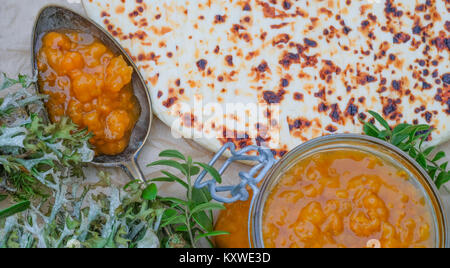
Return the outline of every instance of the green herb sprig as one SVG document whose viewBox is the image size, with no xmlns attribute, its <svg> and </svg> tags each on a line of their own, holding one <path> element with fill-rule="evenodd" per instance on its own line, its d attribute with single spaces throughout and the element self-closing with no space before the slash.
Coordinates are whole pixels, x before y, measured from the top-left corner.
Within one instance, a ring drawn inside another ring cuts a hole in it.
<svg viewBox="0 0 450 268">
<path fill-rule="evenodd" d="M 52 202 L 47 202 L 45 207 L 28 204 L 30 208 L 23 212 L 16 214 L 14 210 L 21 209 L 25 204 L 20 203 L 11 208 L 8 212 L 10 217 L 0 217 L 0 248 L 151 248 L 160 247 L 159 239 L 161 217 L 165 209 L 159 200 L 149 201 L 142 198 L 144 186 L 142 182 L 131 182 L 122 188 L 110 184 L 109 174 L 100 171 L 98 176 L 101 181 L 95 184 L 86 184 L 80 179 L 58 181 L 58 189 L 51 188 L 53 198 Z"/>
<path fill-rule="evenodd" d="M 206 164 L 198 162 L 194 162 L 190 156 L 186 157 L 181 153 L 175 150 L 167 150 L 162 152 L 158 156 L 168 158 L 153 162 L 147 166 L 163 166 L 172 168 L 180 172 L 185 178 L 184 180 L 168 171 L 160 171 L 165 176 L 151 179 L 152 182 L 175 182 L 182 186 L 186 191 L 186 200 L 170 197 L 161 197 L 160 201 L 167 205 L 169 208 L 165 210 L 162 220 L 161 226 L 166 228 L 169 238 L 177 237 L 177 239 L 166 240 L 163 244 L 173 247 L 178 245 L 184 247 L 195 247 L 200 239 L 205 238 L 208 243 L 213 246 L 210 237 L 229 234 L 227 232 L 214 230 L 212 211 L 226 208 L 221 204 L 213 202 L 210 194 L 207 188 L 199 189 L 193 187 L 192 177 L 199 174 L 201 169 L 205 170 L 215 179 L 221 183 L 221 177 L 216 169 Z M 156 197 L 155 186 L 150 185 L 147 191 L 152 199 Z"/>
<path fill-rule="evenodd" d="M 431 126 L 423 124 L 419 125 L 413 125 L 405 123 L 399 124 L 395 127 L 391 128 L 387 121 L 379 114 L 373 111 L 369 111 L 369 113 L 384 129 L 380 129 L 370 122 L 366 122 L 361 120 L 364 125 L 363 130 L 365 134 L 388 142 L 399 148 L 410 155 L 420 166 L 426 170 L 430 177 L 435 183 L 438 189 L 439 189 L 450 180 L 450 171 L 447 170 L 448 162 L 438 163 L 447 156 L 444 151 L 440 151 L 433 154 L 437 146 L 432 146 L 425 149 L 423 148 L 423 144 L 429 137 L 433 130 Z"/>
<path fill-rule="evenodd" d="M 58 187 L 58 181 L 69 178 L 83 176 L 82 166 L 93 159 L 94 153 L 90 148 L 88 141 L 91 136 L 86 130 L 81 130 L 68 118 L 64 118 L 58 123 L 50 124 L 39 115 L 31 112 L 28 108 L 31 104 L 42 108 L 42 101 L 46 97 L 27 90 L 31 85 L 36 82 L 36 78 L 31 78 L 25 75 L 19 75 L 17 79 L 8 78 L 4 73 L 0 78 L 0 91 L 18 85 L 22 87 L 0 99 L 0 190 L 17 200 L 18 204 L 12 206 L 0 212 L 0 218 L 10 216 L 13 212 L 17 213 L 27 209 L 30 204 L 29 200 L 39 197 L 44 199 L 51 194 L 48 185 L 54 188 Z"/>
<path fill-rule="evenodd" d="M 110 184 L 109 176 L 103 172 L 99 173 L 100 183 L 88 186 L 83 180 L 83 164 L 91 161 L 94 154 L 89 145 L 90 134 L 85 130 L 81 130 L 68 118 L 64 118 L 58 123 L 50 124 L 43 117 L 29 111 L 29 105 L 42 106 L 42 100 L 46 98 L 26 91 L 37 79 L 21 75 L 16 79 L 12 79 L 3 74 L 0 78 L 0 91 L 19 84 L 21 89 L 0 99 L 0 202 L 7 201 L 12 198 L 17 200 L 16 204 L 0 211 L 0 248 L 7 247 L 40 248 L 79 247 L 93 248 L 138 247 L 195 247 L 200 239 L 204 238 L 212 245 L 209 237 L 228 233 L 213 230 L 213 210 L 225 208 L 220 204 L 211 202 L 211 197 L 206 189 L 194 189 L 191 178 L 199 173 L 202 167 L 220 182 L 220 174 L 213 168 L 203 163 L 193 162 L 191 157 L 186 157 L 177 151 L 170 150 L 162 152 L 159 156 L 170 158 L 154 162 L 150 166 L 164 166 L 174 168 L 182 173 L 186 177 L 182 179 L 168 171 L 161 171 L 164 177 L 154 178 L 152 182 L 161 181 L 176 182 L 186 190 L 186 200 L 170 197 L 160 197 L 155 183 L 146 184 L 140 181 L 132 181 L 122 188 Z M 101 190 L 106 190 L 108 195 L 103 194 Z"/>
</svg>

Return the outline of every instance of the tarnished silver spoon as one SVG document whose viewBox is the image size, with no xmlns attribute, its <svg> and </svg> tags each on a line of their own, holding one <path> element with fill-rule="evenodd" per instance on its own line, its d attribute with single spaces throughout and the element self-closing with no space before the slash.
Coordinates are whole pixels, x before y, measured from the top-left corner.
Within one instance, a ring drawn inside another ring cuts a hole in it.
<svg viewBox="0 0 450 268">
<path fill-rule="evenodd" d="M 125 60 L 134 70 L 132 77 L 132 87 L 140 105 L 141 111 L 140 117 L 132 132 L 129 144 L 124 152 L 115 156 L 98 156 L 94 158 L 93 164 L 105 167 L 120 167 L 133 179 L 139 179 L 145 181 L 144 175 L 137 162 L 137 158 L 149 135 L 152 121 L 152 109 L 151 102 L 147 86 L 137 67 L 127 53 L 113 37 L 106 31 L 93 21 L 78 14 L 66 8 L 51 5 L 46 7 L 41 10 L 38 16 L 33 30 L 32 47 L 32 63 L 33 73 L 37 73 L 37 54 L 41 46 L 41 39 L 44 34 L 48 32 L 62 30 L 72 30 L 91 34 L 97 38 L 114 53 L 118 55 L 122 55 Z M 38 92 L 42 92 L 38 85 L 36 85 Z"/>
</svg>

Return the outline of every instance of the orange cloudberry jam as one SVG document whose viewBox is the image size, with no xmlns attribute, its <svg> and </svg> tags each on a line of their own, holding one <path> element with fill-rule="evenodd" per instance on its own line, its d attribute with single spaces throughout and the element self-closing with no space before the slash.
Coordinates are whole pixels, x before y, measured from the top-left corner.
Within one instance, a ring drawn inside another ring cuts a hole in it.
<svg viewBox="0 0 450 268">
<path fill-rule="evenodd" d="M 50 119 L 54 122 L 58 121 L 64 116 L 68 116 L 81 128 L 88 128 L 94 135 L 90 141 L 98 155 L 117 155 L 124 151 L 128 145 L 131 133 L 140 115 L 140 107 L 130 83 L 132 78 L 133 70 L 121 56 L 116 56 L 102 43 L 90 34 L 75 32 L 49 32 L 43 36 L 42 43 L 38 56 L 39 84 L 43 93 L 50 96 L 46 104 Z"/>
<path fill-rule="evenodd" d="M 362 151 L 350 149 L 322 151 L 301 159 L 284 173 L 271 191 L 264 206 L 262 233 L 265 247 L 299 247 L 303 248 L 318 247 L 380 247 L 384 248 L 415 247 L 433 247 L 435 234 L 430 211 L 423 194 L 409 179 L 409 175 L 386 160 Z M 216 241 L 219 247 L 235 247 L 248 246 L 247 225 L 249 203 L 238 202 L 227 206 L 227 210 L 222 212 L 216 224 L 216 229 L 232 232 L 230 236 L 218 237 Z"/>
</svg>

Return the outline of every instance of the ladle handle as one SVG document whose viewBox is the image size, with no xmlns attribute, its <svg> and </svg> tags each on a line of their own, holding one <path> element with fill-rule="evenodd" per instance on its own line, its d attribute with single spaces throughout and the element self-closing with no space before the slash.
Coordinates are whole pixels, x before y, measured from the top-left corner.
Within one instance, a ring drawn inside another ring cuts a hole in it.
<svg viewBox="0 0 450 268">
<path fill-rule="evenodd" d="M 146 182 L 146 179 L 144 174 L 137 161 L 137 155 L 130 160 L 130 161 L 123 163 L 122 163 L 121 167 L 129 177 L 133 180 L 139 180 L 143 182 Z"/>
</svg>

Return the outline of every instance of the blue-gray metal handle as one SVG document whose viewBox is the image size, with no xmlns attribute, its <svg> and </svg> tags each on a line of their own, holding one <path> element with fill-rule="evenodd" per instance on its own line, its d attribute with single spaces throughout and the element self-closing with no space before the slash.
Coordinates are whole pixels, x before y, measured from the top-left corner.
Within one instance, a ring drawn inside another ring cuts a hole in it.
<svg viewBox="0 0 450 268">
<path fill-rule="evenodd" d="M 248 172 L 238 172 L 241 179 L 239 184 L 231 186 L 218 186 L 216 180 L 212 179 L 207 181 L 203 181 L 208 172 L 205 170 L 200 174 L 195 182 L 194 187 L 199 188 L 208 187 L 209 190 L 213 199 L 219 202 L 230 203 L 240 200 L 245 201 L 249 199 L 249 193 L 246 186 L 250 186 L 255 197 L 259 191 L 258 188 L 258 184 L 277 161 L 274 157 L 272 152 L 270 149 L 257 146 L 248 146 L 238 151 L 233 143 L 227 143 L 218 151 L 209 163 L 210 166 L 214 166 L 218 159 L 224 154 L 226 150 L 230 150 L 231 156 L 218 171 L 222 175 L 231 164 L 236 161 L 253 161 L 258 163 Z M 222 193 L 225 192 L 229 192 L 231 197 L 224 197 L 217 194 Z M 247 153 L 253 151 L 257 151 L 259 155 L 248 155 Z"/>
</svg>

